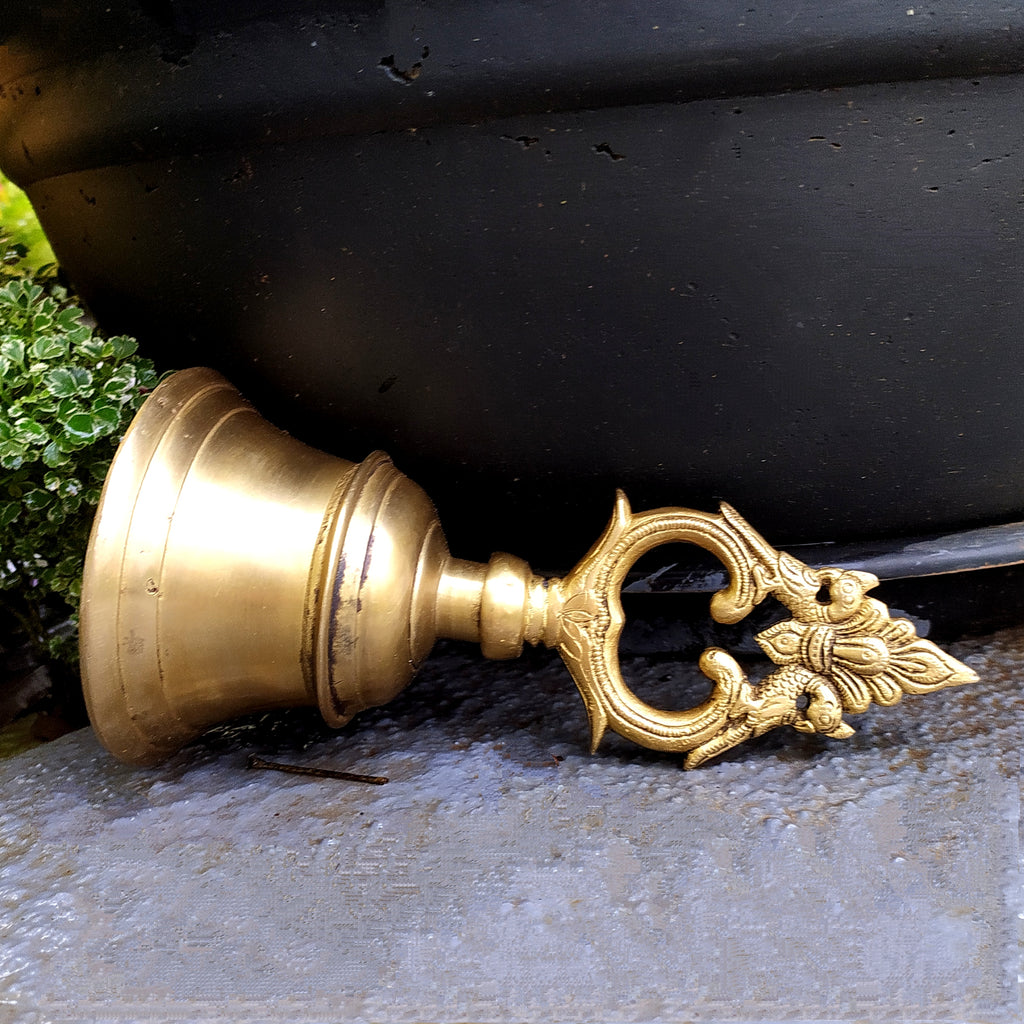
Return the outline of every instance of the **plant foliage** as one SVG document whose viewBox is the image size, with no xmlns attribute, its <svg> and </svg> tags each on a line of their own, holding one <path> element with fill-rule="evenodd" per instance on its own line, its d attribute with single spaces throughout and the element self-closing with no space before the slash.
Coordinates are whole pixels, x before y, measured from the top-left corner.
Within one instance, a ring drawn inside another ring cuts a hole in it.
<svg viewBox="0 0 1024 1024">
<path fill-rule="evenodd" d="M 39 653 L 72 662 L 77 658 L 76 637 L 51 637 L 47 626 L 55 609 L 76 616 L 89 531 L 105 475 L 122 434 L 157 377 L 151 362 L 136 355 L 136 342 L 124 336 L 105 337 L 95 328 L 57 280 L 52 267 L 33 270 L 24 266 L 25 248 L 0 235 L 0 607 L 18 622 L 23 632 Z"/>
<path fill-rule="evenodd" d="M 17 265 L 21 273 L 34 273 L 45 269 L 51 273 L 56 261 L 52 250 L 25 192 L 0 174 L 0 219 L 2 223 L 4 236 L 14 245 L 18 247 Z"/>
</svg>

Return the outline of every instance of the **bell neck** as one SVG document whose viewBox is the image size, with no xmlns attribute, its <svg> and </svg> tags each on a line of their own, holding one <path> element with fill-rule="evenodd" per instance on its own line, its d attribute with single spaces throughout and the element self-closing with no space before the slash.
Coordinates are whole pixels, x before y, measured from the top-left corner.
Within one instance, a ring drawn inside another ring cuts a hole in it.
<svg viewBox="0 0 1024 1024">
<path fill-rule="evenodd" d="M 483 656 L 496 660 L 510 659 L 520 656 L 524 643 L 553 645 L 556 641 L 557 611 L 560 604 L 558 581 L 537 576 L 523 559 L 499 551 L 486 564 L 448 557 L 443 565 L 436 592 L 435 619 L 437 637 L 479 642 Z"/>
</svg>

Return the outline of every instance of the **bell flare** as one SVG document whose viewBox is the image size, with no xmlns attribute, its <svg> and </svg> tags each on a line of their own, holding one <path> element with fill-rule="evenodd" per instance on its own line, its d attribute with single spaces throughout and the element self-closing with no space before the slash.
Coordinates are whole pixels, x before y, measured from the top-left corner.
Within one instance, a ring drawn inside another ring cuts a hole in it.
<svg viewBox="0 0 1024 1024">
<path fill-rule="evenodd" d="M 437 594 L 451 560 L 431 500 L 379 452 L 358 464 L 319 452 L 273 427 L 217 372 L 199 367 L 169 376 L 149 397 L 125 435 L 105 481 L 86 556 L 81 607 L 80 651 L 83 686 L 90 719 L 102 743 L 121 760 L 138 765 L 156 764 L 217 723 L 256 711 L 302 705 L 317 706 L 330 726 L 342 726 L 359 710 L 387 702 L 403 689 L 436 640 Z"/>
</svg>

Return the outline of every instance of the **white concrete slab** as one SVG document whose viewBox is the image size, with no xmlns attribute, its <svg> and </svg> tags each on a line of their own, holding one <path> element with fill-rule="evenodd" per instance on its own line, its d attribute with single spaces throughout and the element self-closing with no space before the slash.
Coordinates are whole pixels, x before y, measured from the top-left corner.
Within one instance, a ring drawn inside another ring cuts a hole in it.
<svg viewBox="0 0 1024 1024">
<path fill-rule="evenodd" d="M 331 737 L 317 729 L 305 751 L 295 737 L 309 716 L 285 715 L 221 732 L 153 771 L 118 766 L 85 730 L 0 764 L 0 1021 L 45 1022 L 475 1022 L 793 1021 L 1008 1022 L 1021 1020 L 1020 752 L 1024 707 L 1024 629 L 954 649 L 982 674 L 982 683 L 860 715 L 857 737 L 841 743 L 781 732 L 696 772 L 612 737 L 595 758 L 586 754 L 583 707 L 559 661 L 542 653 L 521 664 L 492 664 L 450 648 L 430 662 L 406 696 Z M 252 749 L 282 760 L 391 775 L 382 788 L 245 770 Z M 694 671 L 633 657 L 626 673 L 649 698 L 693 685 Z"/>
</svg>

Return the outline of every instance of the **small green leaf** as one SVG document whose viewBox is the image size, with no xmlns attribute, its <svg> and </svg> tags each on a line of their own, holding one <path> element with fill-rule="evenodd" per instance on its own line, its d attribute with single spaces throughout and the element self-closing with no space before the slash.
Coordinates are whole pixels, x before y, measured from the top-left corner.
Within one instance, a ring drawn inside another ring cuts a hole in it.
<svg viewBox="0 0 1024 1024">
<path fill-rule="evenodd" d="M 77 388 L 75 378 L 71 371 L 65 366 L 57 366 L 48 371 L 44 377 L 44 383 L 50 394 L 57 398 L 67 398 L 77 393 Z"/>
<path fill-rule="evenodd" d="M 93 329 L 86 324 L 81 324 L 64 334 L 67 340 L 75 349 L 77 355 L 89 361 L 95 362 L 102 358 L 103 344 L 102 340 L 93 338 Z"/>
<path fill-rule="evenodd" d="M 120 366 L 112 372 L 102 389 L 105 396 L 123 401 L 124 396 L 136 387 L 136 372 L 134 367 L 129 363 Z"/>
<path fill-rule="evenodd" d="M 93 409 L 93 416 L 97 426 L 97 436 L 104 436 L 117 430 L 120 424 L 120 412 L 116 407 L 108 405 L 98 406 Z"/>
<path fill-rule="evenodd" d="M 152 391 L 160 382 L 160 376 L 151 359 L 140 359 L 135 363 L 136 392 L 132 399 L 132 409 L 138 409 L 148 392 Z"/>
<path fill-rule="evenodd" d="M 22 499 L 24 504 L 25 508 L 31 511 L 39 511 L 50 505 L 53 500 L 53 496 L 44 490 L 37 488 L 26 493 Z"/>
<path fill-rule="evenodd" d="M 13 524 L 19 518 L 21 511 L 21 505 L 17 502 L 5 502 L 0 504 L 0 529 L 5 528 Z"/>
<path fill-rule="evenodd" d="M 38 420 L 45 425 L 51 421 L 58 404 L 56 399 L 37 381 L 35 390 L 26 399 L 26 412 L 30 413 L 32 418 Z"/>
<path fill-rule="evenodd" d="M 13 425 L 13 439 L 21 441 L 27 445 L 45 445 L 49 440 L 49 435 L 45 428 L 37 421 L 24 417 L 17 420 Z"/>
<path fill-rule="evenodd" d="M 81 403 L 71 397 L 59 401 L 56 413 L 56 417 L 60 422 L 65 423 L 70 417 L 79 412 L 83 411 Z"/>
<path fill-rule="evenodd" d="M 32 329 L 33 333 L 40 334 L 51 331 L 53 327 L 53 317 L 47 310 L 41 310 L 33 315 L 32 322 Z"/>
<path fill-rule="evenodd" d="M 33 343 L 30 350 L 33 358 L 44 361 L 66 358 L 69 353 L 69 346 L 66 337 L 51 335 L 45 335 L 36 339 Z"/>
<path fill-rule="evenodd" d="M 81 575 L 83 566 L 83 555 L 76 554 L 67 556 L 60 560 L 55 568 L 56 573 L 61 576 L 70 578 Z"/>
<path fill-rule="evenodd" d="M 71 332 L 80 326 L 83 313 L 81 309 L 76 306 L 68 306 L 59 312 L 54 319 L 54 323 L 57 329 L 64 333 Z"/>
<path fill-rule="evenodd" d="M 13 440 L 12 441 L 0 442 L 0 468 L 13 471 L 19 469 L 22 465 L 27 454 L 27 447 Z"/>
<path fill-rule="evenodd" d="M 26 310 L 37 301 L 43 292 L 42 287 L 25 279 L 21 279 L 15 283 L 14 293 L 16 302 L 19 307 Z"/>
<path fill-rule="evenodd" d="M 73 438 L 83 440 L 92 440 L 97 434 L 98 426 L 91 415 L 85 412 L 76 412 L 65 421 L 64 425 L 69 435 Z"/>
<path fill-rule="evenodd" d="M 131 356 L 137 351 L 138 345 L 134 339 L 124 336 L 115 336 L 108 339 L 108 342 L 111 347 L 111 357 L 117 361 L 121 361 Z"/>
<path fill-rule="evenodd" d="M 24 363 L 25 353 L 25 345 L 23 340 L 16 338 L 6 338 L 0 345 L 0 353 L 13 363 L 20 364 Z"/>
<path fill-rule="evenodd" d="M 93 375 L 87 368 L 79 366 L 70 366 L 69 371 L 74 378 L 77 391 L 80 395 L 88 395 L 92 393 Z"/>
<path fill-rule="evenodd" d="M 51 441 L 45 448 L 42 455 L 42 462 L 48 467 L 56 469 L 66 466 L 71 461 L 67 453 L 60 448 L 56 441 Z"/>
<path fill-rule="evenodd" d="M 62 498 L 74 497 L 79 495 L 82 489 L 81 481 L 71 475 L 60 480 L 57 490 L 58 495 Z"/>
<path fill-rule="evenodd" d="M 58 450 L 64 453 L 72 453 L 80 450 L 82 446 L 82 442 L 65 431 L 53 439 Z"/>
</svg>

